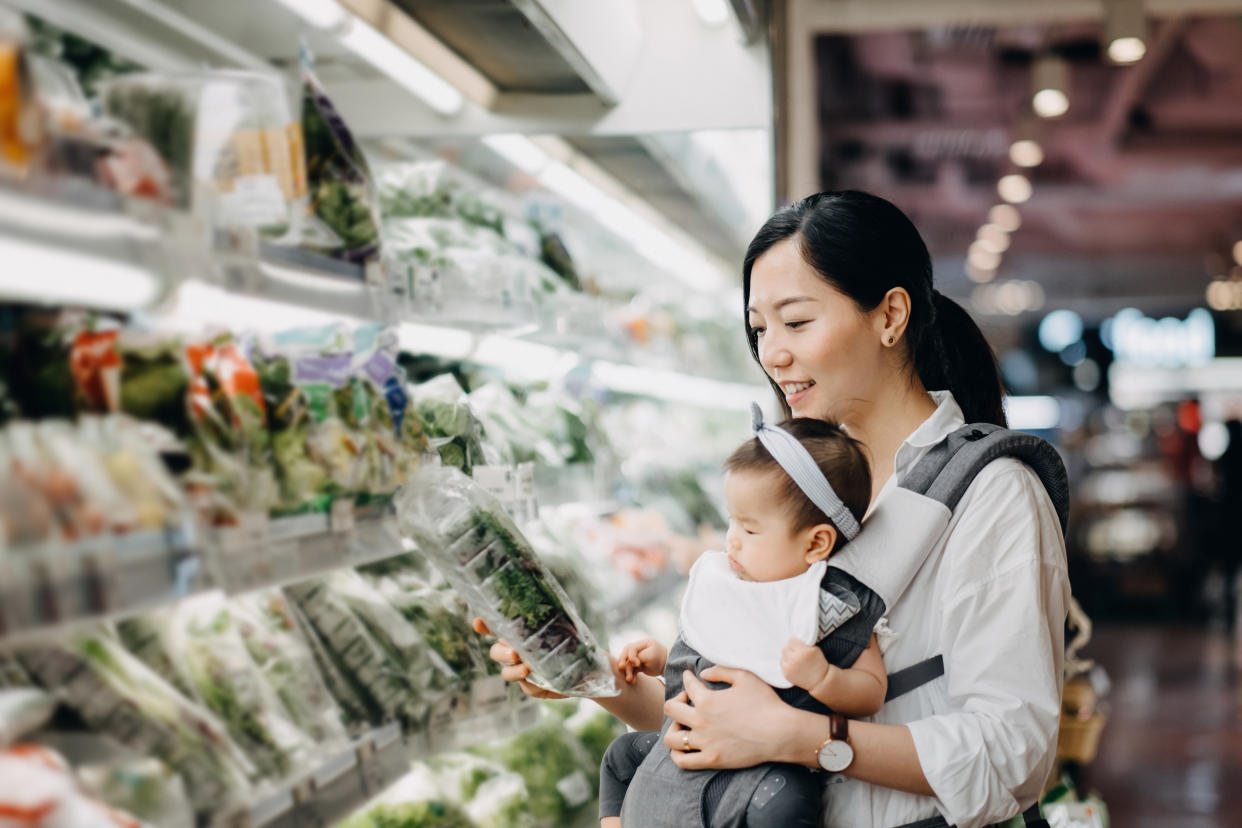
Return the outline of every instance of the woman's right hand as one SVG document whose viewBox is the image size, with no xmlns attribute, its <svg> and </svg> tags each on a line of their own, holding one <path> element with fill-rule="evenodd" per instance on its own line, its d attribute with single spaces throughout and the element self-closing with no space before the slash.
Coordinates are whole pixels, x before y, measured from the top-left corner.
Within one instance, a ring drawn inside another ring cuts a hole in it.
<svg viewBox="0 0 1242 828">
<path fill-rule="evenodd" d="M 517 652 L 510 645 L 498 639 L 489 649 L 489 657 L 501 666 L 501 677 L 508 682 L 517 682 L 522 691 L 528 696 L 540 699 L 563 699 L 565 696 L 537 686 L 527 680 L 531 672 L 531 668 L 523 662 Z M 491 635 L 490 630 L 481 618 L 475 617 L 472 621 L 472 628 L 481 635 Z"/>
</svg>

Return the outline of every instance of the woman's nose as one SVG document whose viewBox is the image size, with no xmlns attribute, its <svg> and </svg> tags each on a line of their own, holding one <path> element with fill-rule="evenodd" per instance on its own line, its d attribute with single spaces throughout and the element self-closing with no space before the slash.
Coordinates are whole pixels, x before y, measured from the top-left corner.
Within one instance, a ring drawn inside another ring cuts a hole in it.
<svg viewBox="0 0 1242 828">
<path fill-rule="evenodd" d="M 777 336 L 766 336 L 759 342 L 759 355 L 760 363 L 770 374 L 774 368 L 788 367 L 792 360 L 792 355 Z"/>
</svg>

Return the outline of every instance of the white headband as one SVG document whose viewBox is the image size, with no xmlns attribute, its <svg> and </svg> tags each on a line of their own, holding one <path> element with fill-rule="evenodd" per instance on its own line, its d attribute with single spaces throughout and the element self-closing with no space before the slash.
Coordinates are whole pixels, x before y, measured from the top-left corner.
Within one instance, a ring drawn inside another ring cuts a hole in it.
<svg viewBox="0 0 1242 828">
<path fill-rule="evenodd" d="M 858 521 L 837 495 L 807 449 L 791 434 L 782 428 L 766 425 L 763 421 L 763 414 L 758 404 L 752 403 L 752 426 L 755 435 L 775 460 L 806 495 L 833 523 L 847 540 L 851 540 L 861 531 Z"/>
</svg>

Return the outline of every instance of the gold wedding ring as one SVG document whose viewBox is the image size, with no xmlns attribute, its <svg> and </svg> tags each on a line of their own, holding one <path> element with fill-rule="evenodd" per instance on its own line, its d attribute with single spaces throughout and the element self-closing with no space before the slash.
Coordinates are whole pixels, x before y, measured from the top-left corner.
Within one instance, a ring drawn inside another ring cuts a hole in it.
<svg viewBox="0 0 1242 828">
<path fill-rule="evenodd" d="M 683 737 L 682 741 L 683 747 L 683 751 L 688 751 L 690 750 L 688 733 L 683 733 Z"/>
</svg>

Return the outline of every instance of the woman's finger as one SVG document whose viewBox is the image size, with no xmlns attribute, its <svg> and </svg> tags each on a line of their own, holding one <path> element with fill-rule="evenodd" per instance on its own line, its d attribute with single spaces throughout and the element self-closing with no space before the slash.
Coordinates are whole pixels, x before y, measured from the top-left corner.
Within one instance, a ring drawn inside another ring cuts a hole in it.
<svg viewBox="0 0 1242 828">
<path fill-rule="evenodd" d="M 663 740 L 665 744 L 674 755 L 683 751 L 693 749 L 693 747 L 689 744 L 690 730 L 675 722 L 673 722 L 665 733 Z"/>
<path fill-rule="evenodd" d="M 687 703 L 687 695 L 683 692 L 664 703 L 664 712 L 673 722 L 675 726 L 694 728 L 698 723 L 698 713 L 696 708 Z"/>
<path fill-rule="evenodd" d="M 490 630 L 486 623 L 480 617 L 474 617 L 471 622 L 472 627 L 475 632 L 481 635 L 491 635 Z"/>
<path fill-rule="evenodd" d="M 489 655 L 492 660 L 503 666 L 514 666 L 520 664 L 521 660 L 515 650 L 507 644 L 500 640 L 489 647 Z"/>
<path fill-rule="evenodd" d="M 531 671 L 530 667 L 523 663 L 503 667 L 501 671 L 501 678 L 507 682 L 521 681 L 525 679 L 530 675 Z"/>
<path fill-rule="evenodd" d="M 704 684 L 690 671 L 686 669 L 683 673 L 684 694 L 687 696 L 690 705 L 697 707 L 705 700 L 707 694 L 713 692 Z M 706 670 L 704 674 L 706 677 Z"/>
</svg>

